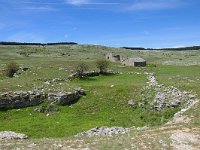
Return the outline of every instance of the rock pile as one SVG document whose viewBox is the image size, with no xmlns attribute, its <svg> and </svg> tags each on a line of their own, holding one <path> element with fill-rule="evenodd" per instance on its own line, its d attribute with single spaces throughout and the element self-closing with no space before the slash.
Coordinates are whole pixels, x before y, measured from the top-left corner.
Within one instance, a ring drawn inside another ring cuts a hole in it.
<svg viewBox="0 0 200 150">
<path fill-rule="evenodd" d="M 88 137 L 99 136 L 110 136 L 115 135 L 128 133 L 130 130 L 130 128 L 116 127 L 97 127 L 95 128 L 94 128 L 88 131 L 84 132 L 78 134 L 77 136 L 84 136 Z"/>
<path fill-rule="evenodd" d="M 153 73 L 149 73 L 148 76 L 148 80 L 147 84 L 144 88 L 143 90 L 150 91 L 152 91 L 148 93 L 148 92 L 145 93 L 151 94 L 150 96 L 145 94 L 146 98 L 150 97 L 152 98 L 153 96 L 153 101 L 147 100 L 148 102 L 155 110 L 162 111 L 166 108 L 176 108 L 182 105 L 188 105 L 196 98 L 191 93 L 184 91 L 183 92 L 173 86 L 167 87 L 163 85 L 158 83 L 154 74 Z"/>
<path fill-rule="evenodd" d="M 1 132 L 0 133 L 0 139 L 26 139 L 29 137 L 27 135 L 19 133 L 17 133 L 10 131 L 3 131 Z"/>
<path fill-rule="evenodd" d="M 156 93 L 154 101 L 153 100 L 152 104 L 156 110 L 160 111 L 167 107 L 168 108 L 176 108 L 190 100 L 190 99 L 187 92 L 182 92 L 176 88 L 172 86 L 170 87 L 160 86 L 161 87 L 157 87 L 156 91 L 158 92 Z"/>
</svg>

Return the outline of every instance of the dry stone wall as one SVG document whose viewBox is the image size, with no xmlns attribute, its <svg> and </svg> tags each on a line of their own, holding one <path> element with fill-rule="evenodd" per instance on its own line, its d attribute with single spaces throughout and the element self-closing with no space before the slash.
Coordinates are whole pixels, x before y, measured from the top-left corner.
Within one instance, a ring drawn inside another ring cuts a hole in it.
<svg viewBox="0 0 200 150">
<path fill-rule="evenodd" d="M 77 102 L 81 96 L 85 95 L 84 90 L 80 88 L 74 92 L 66 93 L 47 93 L 36 91 L 38 92 L 32 91 L 20 91 L 12 92 L 0 93 L 0 109 L 16 109 L 39 105 L 44 102 L 51 101 L 53 100 L 56 105 L 69 105 L 73 104 Z"/>
</svg>

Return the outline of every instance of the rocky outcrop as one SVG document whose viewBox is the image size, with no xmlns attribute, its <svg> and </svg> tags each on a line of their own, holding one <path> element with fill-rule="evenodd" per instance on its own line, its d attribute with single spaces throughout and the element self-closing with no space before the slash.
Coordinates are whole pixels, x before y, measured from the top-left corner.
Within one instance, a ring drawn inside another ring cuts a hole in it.
<svg viewBox="0 0 200 150">
<path fill-rule="evenodd" d="M 156 110 L 160 110 L 159 111 L 164 109 L 165 107 L 170 108 L 176 108 L 190 100 L 189 95 L 188 97 L 189 93 L 185 92 L 182 92 L 176 88 L 172 86 L 171 87 L 159 86 L 161 87 L 157 89 L 157 93 L 156 93 L 154 101 L 153 100 L 152 104 Z"/>
<path fill-rule="evenodd" d="M 27 135 L 19 133 L 17 133 L 10 131 L 3 131 L 1 132 L 0 133 L 0 139 L 26 139 L 29 137 Z"/>
<path fill-rule="evenodd" d="M 47 96 L 47 94 L 40 92 L 42 93 L 36 92 L 28 91 L 18 91 L 14 92 L 8 92 L 0 94 L 0 109 L 15 109 L 38 105 L 42 103 L 46 100 Z"/>
<path fill-rule="evenodd" d="M 23 108 L 31 106 L 36 106 L 44 102 L 46 102 L 50 101 L 52 103 L 50 104 L 59 105 L 69 105 L 73 104 L 77 102 L 81 96 L 85 95 L 85 93 L 83 89 L 79 88 L 80 89 L 76 89 L 74 92 L 66 93 L 48 93 L 28 91 L 21 91 L 11 92 L 1 93 L 0 96 L 0 109 L 16 109 Z"/>
<path fill-rule="evenodd" d="M 181 91 L 177 88 L 173 86 L 171 86 L 167 87 L 162 84 L 159 84 L 156 79 L 155 75 L 153 73 L 149 73 L 148 76 L 148 80 L 147 84 L 143 89 L 143 93 L 146 93 L 142 95 L 143 99 L 143 101 L 145 101 L 151 105 L 154 109 L 158 111 L 162 111 L 166 108 L 176 108 L 180 106 L 186 107 L 185 106 L 185 105 L 189 105 L 195 101 L 195 95 L 192 94 L 192 93 L 184 91 Z"/>
<path fill-rule="evenodd" d="M 73 93 L 69 93 L 61 94 L 63 93 L 56 94 L 52 93 L 48 94 L 48 99 L 52 99 L 52 98 L 56 100 L 55 102 L 56 104 L 64 106 L 65 105 L 70 105 L 76 103 L 82 95 L 81 95 L 77 92 Z"/>
<path fill-rule="evenodd" d="M 195 147 L 200 143 L 200 136 L 193 133 L 189 133 L 181 131 L 177 131 L 171 135 L 170 138 L 172 140 L 171 147 L 172 145 L 173 149 L 182 150 L 186 149 L 188 150 L 192 150 L 199 149 L 199 147 Z"/>
<path fill-rule="evenodd" d="M 78 134 L 77 136 L 84 136 L 88 137 L 99 136 L 110 136 L 115 135 L 128 133 L 130 130 L 130 128 L 116 127 L 97 127 L 95 128 L 94 128 L 88 131 L 84 132 Z"/>
</svg>

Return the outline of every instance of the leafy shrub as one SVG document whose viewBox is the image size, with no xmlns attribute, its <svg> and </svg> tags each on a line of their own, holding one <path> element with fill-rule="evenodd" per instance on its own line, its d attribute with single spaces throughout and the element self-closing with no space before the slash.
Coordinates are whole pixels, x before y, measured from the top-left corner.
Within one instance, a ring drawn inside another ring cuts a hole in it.
<svg viewBox="0 0 200 150">
<path fill-rule="evenodd" d="M 96 62 L 96 66 L 100 71 L 100 73 L 102 73 L 106 72 L 109 65 L 110 64 L 109 61 L 105 60 L 99 60 Z"/>
<path fill-rule="evenodd" d="M 8 77 L 13 77 L 16 72 L 17 74 L 18 69 L 19 71 L 19 66 L 16 62 L 12 61 L 6 65 L 5 70 L 5 75 Z"/>
<path fill-rule="evenodd" d="M 83 76 L 84 78 L 84 74 L 88 69 L 89 68 L 88 65 L 84 64 L 85 63 L 81 63 L 77 65 L 75 69 L 75 73 L 76 77 L 82 78 Z"/>
<path fill-rule="evenodd" d="M 146 66 L 151 67 L 157 67 L 156 64 L 149 64 Z"/>
</svg>

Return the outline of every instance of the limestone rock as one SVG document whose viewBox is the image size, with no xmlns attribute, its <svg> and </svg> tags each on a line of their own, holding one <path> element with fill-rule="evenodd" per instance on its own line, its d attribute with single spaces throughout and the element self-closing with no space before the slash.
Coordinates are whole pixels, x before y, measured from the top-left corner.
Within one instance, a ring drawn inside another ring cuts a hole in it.
<svg viewBox="0 0 200 150">
<path fill-rule="evenodd" d="M 128 105 L 132 106 L 136 106 L 138 104 L 132 100 L 129 100 L 128 103 Z"/>
<path fill-rule="evenodd" d="M 27 135 L 19 133 L 17 133 L 10 131 L 3 131 L 1 132 L 0 133 L 0 139 L 26 139 L 29 137 Z"/>
<path fill-rule="evenodd" d="M 117 127 L 98 127 L 94 128 L 88 131 L 84 132 L 81 133 L 76 136 L 84 136 L 88 137 L 99 136 L 110 136 L 115 135 L 128 133 L 130 130 L 129 128 Z"/>
<path fill-rule="evenodd" d="M 42 93 L 34 93 L 30 94 L 29 92 L 23 91 L 17 91 L 13 93 L 5 93 L 1 94 L 0 101 L 0 109 L 13 109 L 13 108 L 15 109 L 27 107 L 31 106 L 35 106 L 41 104 L 43 101 L 44 103 L 45 97 L 46 99 L 46 94 Z"/>
</svg>

